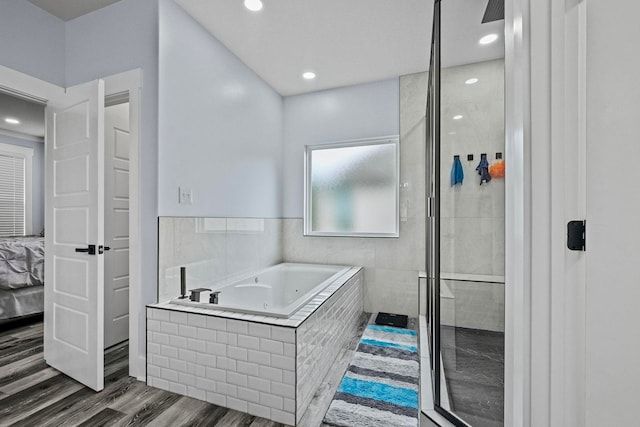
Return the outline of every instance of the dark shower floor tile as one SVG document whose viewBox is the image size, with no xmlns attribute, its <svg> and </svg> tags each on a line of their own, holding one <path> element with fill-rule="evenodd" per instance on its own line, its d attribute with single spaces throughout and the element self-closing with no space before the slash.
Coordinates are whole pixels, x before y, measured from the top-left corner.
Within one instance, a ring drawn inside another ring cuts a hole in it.
<svg viewBox="0 0 640 427">
<path fill-rule="evenodd" d="M 504 409 L 503 405 L 504 395 L 504 333 L 446 326 L 441 327 L 441 341 L 443 362 L 452 411 L 474 427 L 494 427 L 503 425 Z"/>
</svg>

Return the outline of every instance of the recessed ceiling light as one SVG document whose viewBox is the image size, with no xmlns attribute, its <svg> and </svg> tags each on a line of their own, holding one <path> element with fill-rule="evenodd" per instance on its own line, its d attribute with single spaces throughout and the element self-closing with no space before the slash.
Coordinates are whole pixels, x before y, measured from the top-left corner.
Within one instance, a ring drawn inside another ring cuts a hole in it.
<svg viewBox="0 0 640 427">
<path fill-rule="evenodd" d="M 498 39 L 498 35 L 496 34 L 490 34 L 483 37 L 479 40 L 479 43 L 483 45 L 489 44 L 496 41 Z"/>
<path fill-rule="evenodd" d="M 463 118 L 463 116 L 461 115 L 455 115 L 457 116 L 453 116 L 454 121 L 455 120 L 459 120 Z"/>
<path fill-rule="evenodd" d="M 263 8 L 263 4 L 261 0 L 244 0 L 244 6 L 251 11 L 259 11 Z"/>
<path fill-rule="evenodd" d="M 20 121 L 14 118 L 8 118 L 10 117 L 6 118 L 5 117 L 5 122 L 11 124 L 20 124 Z"/>
<path fill-rule="evenodd" d="M 466 79 L 465 84 L 470 85 L 477 83 L 480 80 L 477 78 L 471 78 L 467 80 Z"/>
<path fill-rule="evenodd" d="M 309 72 L 304 72 L 302 75 L 303 78 L 307 80 L 311 80 L 316 78 L 316 74 L 314 72 L 308 71 Z"/>
</svg>

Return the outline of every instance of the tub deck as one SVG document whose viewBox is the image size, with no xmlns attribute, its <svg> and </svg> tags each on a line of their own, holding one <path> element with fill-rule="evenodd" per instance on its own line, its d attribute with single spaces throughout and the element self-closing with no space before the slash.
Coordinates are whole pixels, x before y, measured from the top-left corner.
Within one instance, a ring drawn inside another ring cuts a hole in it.
<svg viewBox="0 0 640 427">
<path fill-rule="evenodd" d="M 287 318 L 277 317 L 268 315 L 227 310 L 223 308 L 218 308 L 214 305 L 185 301 L 170 301 L 146 305 L 151 308 L 207 315 L 254 322 L 295 328 L 299 326 L 344 284 L 360 271 L 363 267 L 351 267 L 342 274 L 333 280 L 329 285 L 310 300 L 291 316 Z"/>
</svg>

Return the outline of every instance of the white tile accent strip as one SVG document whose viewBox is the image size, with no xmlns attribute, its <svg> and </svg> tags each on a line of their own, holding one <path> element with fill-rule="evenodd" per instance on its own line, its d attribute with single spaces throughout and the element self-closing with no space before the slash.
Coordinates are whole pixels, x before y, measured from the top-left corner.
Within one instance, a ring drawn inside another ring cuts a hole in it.
<svg viewBox="0 0 640 427">
<path fill-rule="evenodd" d="M 149 385 L 178 393 L 293 426 L 300 419 L 320 383 L 330 368 L 340 349 L 354 334 L 363 306 L 363 271 L 354 267 L 342 280 L 347 282 L 333 283 L 305 306 L 290 319 L 208 310 L 201 312 L 196 308 L 176 305 L 158 304 L 147 306 L 147 381 Z"/>
</svg>

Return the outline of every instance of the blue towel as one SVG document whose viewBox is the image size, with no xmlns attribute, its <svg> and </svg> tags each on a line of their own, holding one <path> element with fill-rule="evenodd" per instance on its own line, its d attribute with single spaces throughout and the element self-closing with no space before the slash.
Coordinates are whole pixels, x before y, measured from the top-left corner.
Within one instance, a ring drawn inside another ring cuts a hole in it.
<svg viewBox="0 0 640 427">
<path fill-rule="evenodd" d="M 481 154 L 481 159 L 479 164 L 476 168 L 476 170 L 480 176 L 481 177 L 480 181 L 480 185 L 481 185 L 490 181 L 491 179 L 488 168 L 489 168 L 488 162 L 486 157 L 486 153 L 482 153 L 484 154 Z"/>
<path fill-rule="evenodd" d="M 454 159 L 451 172 L 451 186 L 455 186 L 457 184 L 462 184 L 464 176 L 462 165 L 460 161 L 459 156 L 454 156 Z"/>
</svg>

